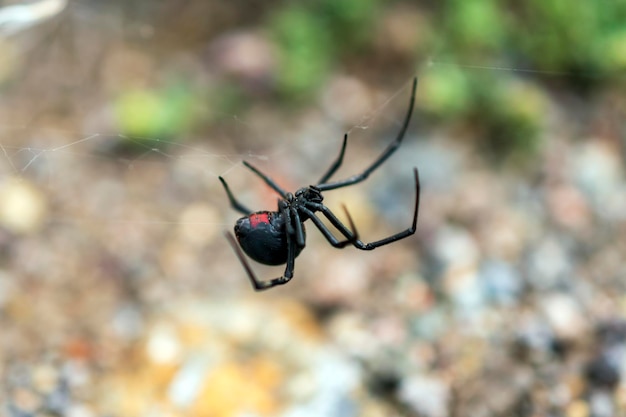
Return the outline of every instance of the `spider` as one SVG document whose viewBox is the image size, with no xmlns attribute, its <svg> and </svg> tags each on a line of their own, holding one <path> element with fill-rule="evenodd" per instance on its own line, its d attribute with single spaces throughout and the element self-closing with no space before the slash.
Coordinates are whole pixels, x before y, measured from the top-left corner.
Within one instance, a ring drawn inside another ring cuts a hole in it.
<svg viewBox="0 0 626 417">
<path fill-rule="evenodd" d="M 342 165 L 347 143 L 348 133 L 344 135 L 343 142 L 338 156 L 316 185 L 312 185 L 298 189 L 295 193 L 286 192 L 273 180 L 246 161 L 242 163 L 280 195 L 277 211 L 252 211 L 238 201 L 223 178 L 219 177 L 233 209 L 243 214 L 234 227 L 235 238 L 231 233 L 225 231 L 225 235 L 243 266 L 255 290 L 259 291 L 285 284 L 293 278 L 295 259 L 305 247 L 305 232 L 304 221 L 310 220 L 334 248 L 341 248 L 350 245 L 362 250 L 372 250 L 408 237 L 415 233 L 419 208 L 420 186 L 418 171 L 415 167 L 414 172 L 416 194 L 412 225 L 403 231 L 382 239 L 369 243 L 362 243 L 347 208 L 343 207 L 350 224 L 349 228 L 341 222 L 333 212 L 323 204 L 323 192 L 350 186 L 362 182 L 397 150 L 402 142 L 409 124 L 413 110 L 418 79 L 414 77 L 408 111 L 397 137 L 368 168 L 361 173 L 339 181 L 328 181 Z M 255 261 L 267 265 L 287 265 L 282 276 L 266 281 L 259 280 L 246 259 L 244 252 Z M 342 236 L 344 240 L 339 240 L 317 215 L 319 211 Z"/>
</svg>

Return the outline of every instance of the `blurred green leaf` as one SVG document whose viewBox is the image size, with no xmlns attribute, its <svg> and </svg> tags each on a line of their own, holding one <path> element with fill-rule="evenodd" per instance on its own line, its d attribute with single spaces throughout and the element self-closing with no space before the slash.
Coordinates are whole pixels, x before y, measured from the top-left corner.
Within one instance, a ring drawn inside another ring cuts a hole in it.
<svg viewBox="0 0 626 417">
<path fill-rule="evenodd" d="M 299 96 L 306 94 L 317 88 L 330 71 L 332 51 L 332 42 L 328 28 L 324 25 L 323 21 L 314 14 L 302 8 L 290 8 L 275 15 L 271 23 L 271 28 L 279 47 L 279 65 L 277 85 L 286 95 Z"/>
<path fill-rule="evenodd" d="M 310 93 L 320 86 L 330 72 L 333 62 L 337 60 L 339 51 L 347 51 L 367 44 L 371 39 L 379 8 L 379 0 L 324 0 L 318 3 L 302 4 L 285 8 L 274 14 L 269 22 L 270 31 L 274 36 L 280 53 L 277 85 L 283 94 L 291 98 L 298 98 Z"/>
<path fill-rule="evenodd" d="M 543 91 L 535 85 L 529 82 L 525 82 L 511 77 L 508 77 L 492 85 L 492 93 L 486 106 L 488 110 L 484 115 L 488 128 L 486 140 L 496 158 L 511 157 L 519 159 L 534 154 L 538 145 L 538 137 L 549 109 L 547 99 Z"/>
<path fill-rule="evenodd" d="M 121 131 L 128 135 L 136 137 L 163 137 L 174 138 L 185 132 L 193 123 L 195 114 L 194 107 L 195 101 L 193 92 L 185 86 L 176 84 L 161 90 L 131 90 L 118 97 L 115 103 L 115 111 Z"/>
<path fill-rule="evenodd" d="M 432 114 L 445 118 L 457 117 L 468 111 L 471 101 L 471 93 L 467 79 L 466 74 L 454 65 L 441 67 L 429 74 L 426 82 L 422 82 L 420 86 L 421 106 Z"/>
<path fill-rule="evenodd" d="M 626 70 L 626 27 L 622 27 L 617 30 L 608 33 L 604 38 L 600 48 L 601 52 L 598 57 L 603 63 L 603 67 L 611 70 L 617 72 Z"/>
<path fill-rule="evenodd" d="M 323 0 L 319 13 L 327 22 L 332 31 L 334 42 L 339 42 L 347 48 L 358 46 L 366 42 L 371 39 L 373 33 L 372 28 L 375 24 L 380 9 L 379 4 L 379 0 Z"/>
<path fill-rule="evenodd" d="M 507 15 L 500 6 L 501 2 L 494 0 L 451 0 L 444 12 L 446 17 L 448 40 L 456 51 L 458 56 L 473 56 L 497 49 L 507 37 L 506 26 Z"/>
</svg>

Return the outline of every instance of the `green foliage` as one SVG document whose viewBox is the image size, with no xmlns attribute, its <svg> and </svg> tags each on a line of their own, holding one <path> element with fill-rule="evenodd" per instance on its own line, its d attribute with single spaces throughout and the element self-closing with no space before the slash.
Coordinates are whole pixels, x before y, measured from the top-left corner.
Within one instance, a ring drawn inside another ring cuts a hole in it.
<svg viewBox="0 0 626 417">
<path fill-rule="evenodd" d="M 507 57 L 512 67 L 522 62 L 526 67 L 546 71 L 577 72 L 584 71 L 604 76 L 618 73 L 626 68 L 626 47 L 623 42 L 626 36 L 626 1 L 620 0 L 579 1 L 561 0 L 529 0 L 525 2 L 515 2 L 511 0 L 448 0 L 440 11 L 444 25 L 445 52 L 459 58 Z"/>
<path fill-rule="evenodd" d="M 507 37 L 506 28 L 506 17 L 499 5 L 501 2 L 494 0 L 450 0 L 443 11 L 444 15 L 445 34 L 450 48 L 456 52 L 459 58 L 480 57 L 486 53 L 498 51 L 502 46 Z"/>
<path fill-rule="evenodd" d="M 174 84 L 162 90 L 133 90 L 126 92 L 116 99 L 114 107 L 120 129 L 124 134 L 138 138 L 177 138 L 189 128 L 194 120 L 194 111 L 195 103 L 193 91 L 182 84 Z"/>
<path fill-rule="evenodd" d="M 451 122 L 459 122 L 470 127 L 473 136 L 486 155 L 500 161 L 532 155 L 537 148 L 539 134 L 543 125 L 545 115 L 548 111 L 548 100 L 543 91 L 537 84 L 530 81 L 523 81 L 510 72 L 475 71 L 465 70 L 453 65 L 441 65 L 434 71 L 426 74 L 420 86 L 420 107 L 433 117 Z"/>
<path fill-rule="evenodd" d="M 273 19 L 271 23 L 272 31 L 280 49 L 279 65 L 277 79 L 279 89 L 288 95 L 299 96 L 308 92 L 319 86 L 330 70 L 333 45 L 330 33 L 324 22 L 319 17 L 303 8 L 293 8 L 279 12 Z"/>
<path fill-rule="evenodd" d="M 333 41 L 339 43 L 341 49 L 347 49 L 361 46 L 367 43 L 372 37 L 372 28 L 375 24 L 379 9 L 378 0 L 324 0 L 320 2 L 317 13 L 328 22 L 333 39 Z"/>
<path fill-rule="evenodd" d="M 542 73 L 560 75 L 558 82 L 586 94 L 601 86 L 620 81 L 626 68 L 626 0 L 577 1 L 563 0 L 530 0 L 523 2 L 508 0 L 446 0 L 437 9 L 442 25 L 436 57 L 447 64 L 438 66 L 428 77 L 428 85 L 421 86 L 432 97 L 425 97 L 425 109 L 440 118 L 469 122 L 487 151 L 498 158 L 523 155 L 530 156 L 537 146 L 538 137 L 548 109 L 548 101 L 538 84 L 547 79 Z M 523 74 L 529 81 L 522 81 L 519 73 L 495 70 L 498 68 L 518 68 L 538 71 Z"/>
<path fill-rule="evenodd" d="M 437 23 L 432 25 L 433 33 L 417 32 L 424 38 L 419 42 L 421 50 L 434 55 L 439 64 L 420 85 L 420 107 L 436 118 L 472 127 L 481 141 L 498 158 L 519 155 L 530 156 L 536 147 L 539 133 L 549 109 L 548 100 L 539 86 L 542 81 L 555 80 L 573 90 L 588 94 L 605 85 L 623 80 L 623 73 L 626 69 L 626 0 L 573 1 L 569 0 L 446 0 L 432 3 L 420 11 L 424 18 Z M 320 0 L 313 2 L 292 2 L 272 15 L 268 23 L 280 53 L 277 81 L 281 93 L 288 99 L 305 97 L 319 87 L 333 69 L 333 65 L 355 53 L 366 51 L 375 43 L 384 3 L 379 0 Z M 530 72 L 498 71 L 497 68 L 515 68 L 532 70 Z"/>
<path fill-rule="evenodd" d="M 626 22 L 626 1 L 616 1 L 571 2 L 563 0 L 553 0 L 547 1 L 533 0 L 528 2 L 527 6 L 523 13 L 532 19 L 524 22 L 520 19 L 520 28 L 530 30 L 536 26 L 544 29 L 536 31 L 525 37 L 519 32 L 519 40 L 526 55 L 539 66 L 546 69 L 566 71 L 571 70 L 583 70 L 607 77 L 626 69 L 626 49 L 624 45 Z"/>
<path fill-rule="evenodd" d="M 289 6 L 272 15 L 269 21 L 269 27 L 279 49 L 279 61 L 277 77 L 277 83 L 281 92 L 288 98 L 297 98 L 307 95 L 319 87 L 332 69 L 332 64 L 338 60 L 338 53 L 367 44 L 371 36 L 371 28 L 374 23 L 379 0 L 324 0 L 322 1 Z"/>
<path fill-rule="evenodd" d="M 434 115 L 447 119 L 453 119 L 459 117 L 468 112 L 472 104 L 472 92 L 465 73 L 457 67 L 452 65 L 438 67 L 437 70 L 429 74 L 426 81 L 420 84 L 420 104 L 422 108 Z"/>
<path fill-rule="evenodd" d="M 538 0 L 530 0 L 521 12 L 517 21 L 519 28 L 515 33 L 525 55 L 533 60 L 537 68 L 548 70 L 567 70 L 571 68 L 582 68 L 597 67 L 594 57 L 601 32 L 598 27 L 600 10 L 597 4 L 610 2 L 573 2 L 561 0 L 542 1 Z"/>
<path fill-rule="evenodd" d="M 476 94 L 480 102 L 474 107 L 477 111 L 476 118 L 482 122 L 483 134 L 479 139 L 489 156 L 499 161 L 507 161 L 512 158 L 519 160 L 534 153 L 537 149 L 539 141 L 539 135 L 543 126 L 545 116 L 548 111 L 548 102 L 544 93 L 536 84 L 508 76 L 503 78 L 493 79 L 485 79 L 476 85 L 483 89 L 481 94 Z"/>
<path fill-rule="evenodd" d="M 624 27 L 617 28 L 611 31 L 604 36 L 601 44 L 598 48 L 598 59 L 602 68 L 606 68 L 611 71 L 618 72 L 622 72 L 626 70 L 626 22 Z"/>
</svg>

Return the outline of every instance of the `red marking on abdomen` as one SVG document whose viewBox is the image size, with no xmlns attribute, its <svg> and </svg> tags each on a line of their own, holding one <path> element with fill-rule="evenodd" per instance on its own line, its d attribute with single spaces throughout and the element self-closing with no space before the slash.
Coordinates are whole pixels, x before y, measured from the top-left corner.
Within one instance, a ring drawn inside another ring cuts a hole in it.
<svg viewBox="0 0 626 417">
<path fill-rule="evenodd" d="M 269 223 L 269 213 L 263 212 L 261 213 L 255 213 L 249 216 L 250 222 L 250 223 L 253 228 L 258 226 L 259 223 Z"/>
</svg>

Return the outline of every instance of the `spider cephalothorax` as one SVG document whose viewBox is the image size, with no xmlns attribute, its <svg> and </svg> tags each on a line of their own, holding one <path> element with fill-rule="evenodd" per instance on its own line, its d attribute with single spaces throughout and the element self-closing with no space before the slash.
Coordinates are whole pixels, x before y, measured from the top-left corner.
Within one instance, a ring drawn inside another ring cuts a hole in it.
<svg viewBox="0 0 626 417">
<path fill-rule="evenodd" d="M 361 173 L 340 181 L 327 182 L 342 164 L 347 144 L 347 134 L 344 135 L 342 147 L 337 158 L 316 185 L 301 188 L 293 194 L 285 191 L 270 178 L 244 160 L 244 165 L 251 170 L 280 195 L 277 211 L 261 211 L 253 212 L 240 203 L 234 196 L 223 178 L 219 178 L 226 192 L 232 207 L 245 215 L 237 221 L 234 229 L 236 238 L 229 233 L 225 234 L 243 265 L 255 289 L 260 290 L 287 283 L 293 276 L 295 259 L 304 248 L 306 238 L 304 221 L 311 220 L 333 247 L 340 248 L 350 245 L 362 250 L 371 250 L 407 237 L 415 233 L 419 208 L 420 186 L 417 168 L 414 168 L 414 174 L 416 193 L 412 225 L 403 231 L 383 239 L 369 243 L 363 243 L 359 237 L 348 211 L 343 207 L 351 227 L 343 224 L 330 209 L 323 204 L 322 192 L 353 185 L 364 180 L 376 169 L 400 146 L 409 124 L 414 105 L 417 79 L 414 79 L 408 112 L 396 138 L 370 166 Z M 287 264 L 283 275 L 268 281 L 260 281 L 256 277 L 245 257 L 243 252 L 255 261 L 268 265 Z M 315 213 L 321 213 L 344 238 L 340 241 Z"/>
<path fill-rule="evenodd" d="M 323 197 L 318 187 L 312 186 L 302 188 L 296 191 L 295 195 L 295 199 L 301 204 L 306 203 L 304 202 L 320 203 L 323 201 Z"/>
</svg>

